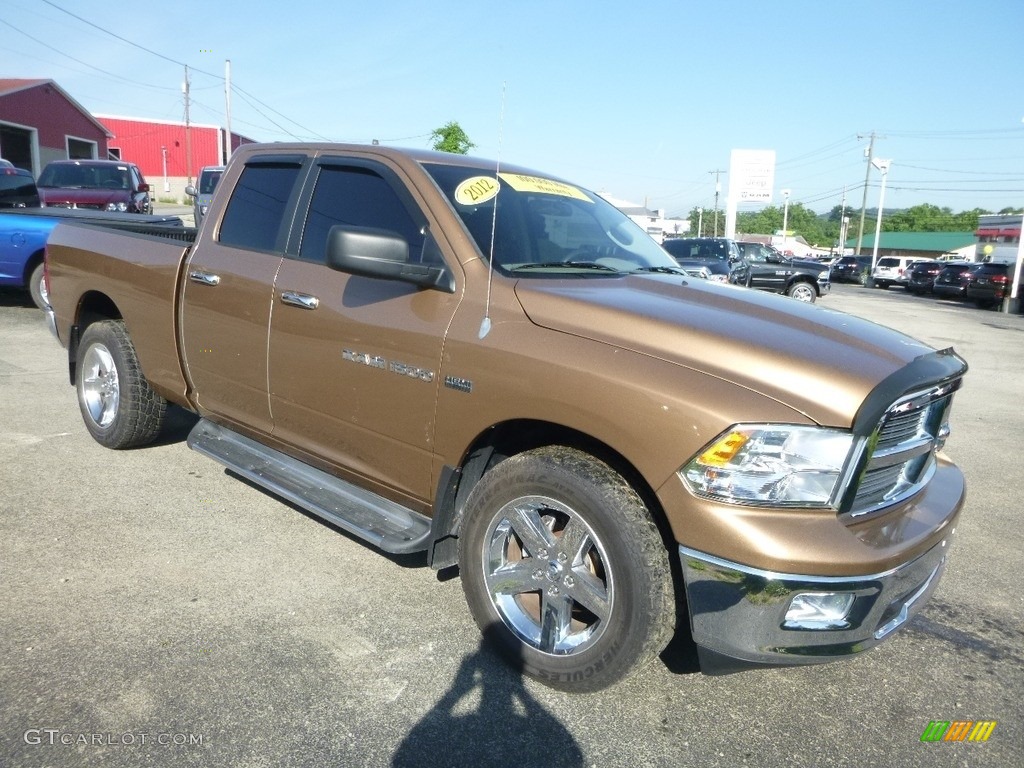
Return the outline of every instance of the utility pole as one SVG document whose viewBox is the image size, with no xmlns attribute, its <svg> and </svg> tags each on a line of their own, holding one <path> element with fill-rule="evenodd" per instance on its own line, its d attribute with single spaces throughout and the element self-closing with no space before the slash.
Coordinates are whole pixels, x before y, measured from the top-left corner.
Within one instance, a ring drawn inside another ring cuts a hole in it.
<svg viewBox="0 0 1024 768">
<path fill-rule="evenodd" d="M 708 174 L 714 174 L 716 178 L 715 189 L 715 205 L 714 228 L 714 236 L 718 237 L 718 224 L 719 202 L 719 197 L 721 189 L 720 180 L 720 175 L 728 171 L 723 170 L 711 170 Z"/>
<path fill-rule="evenodd" d="M 231 102 L 230 98 L 231 86 L 231 75 L 230 60 L 226 60 L 225 65 L 225 87 L 226 121 L 226 147 L 223 154 L 224 164 L 229 160 L 232 153 L 231 112 Z"/>
<path fill-rule="evenodd" d="M 189 66 L 185 65 L 185 79 L 182 88 L 184 96 L 184 103 L 186 158 L 187 184 L 191 186 L 193 182 L 192 173 L 192 159 L 191 146 L 190 123 L 190 87 L 188 67 Z"/>
<path fill-rule="evenodd" d="M 876 137 L 876 134 L 873 130 L 870 135 L 870 139 L 869 146 L 866 152 L 867 163 L 863 193 L 862 203 L 855 256 L 861 255 L 862 241 L 865 222 L 865 217 L 868 187 L 872 165 L 873 156 L 873 148 Z M 864 138 L 862 134 L 858 134 L 858 139 Z"/>
</svg>

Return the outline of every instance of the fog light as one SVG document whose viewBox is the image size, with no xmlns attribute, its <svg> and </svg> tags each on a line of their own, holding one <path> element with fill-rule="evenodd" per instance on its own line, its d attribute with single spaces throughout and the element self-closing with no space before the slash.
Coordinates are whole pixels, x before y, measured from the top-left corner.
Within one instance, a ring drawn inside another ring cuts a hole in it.
<svg viewBox="0 0 1024 768">
<path fill-rule="evenodd" d="M 821 593 L 801 593 L 793 597 L 782 628 L 819 630 L 824 629 L 842 629 L 850 627 L 847 617 L 854 603 L 855 595 L 847 593 L 819 592 Z"/>
</svg>

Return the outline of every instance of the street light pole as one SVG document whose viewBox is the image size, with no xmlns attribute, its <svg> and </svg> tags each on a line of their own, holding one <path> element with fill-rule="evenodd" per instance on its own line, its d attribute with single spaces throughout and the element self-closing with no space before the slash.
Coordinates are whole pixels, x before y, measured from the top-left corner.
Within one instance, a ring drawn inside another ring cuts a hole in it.
<svg viewBox="0 0 1024 768">
<path fill-rule="evenodd" d="M 785 255 L 785 249 L 787 237 L 788 217 L 788 204 L 791 191 L 790 189 L 782 189 L 781 193 L 784 199 L 784 215 L 782 231 L 782 242 L 783 248 L 779 250 Z"/>
<path fill-rule="evenodd" d="M 699 237 L 703 236 L 702 233 L 702 227 L 703 209 L 704 208 L 700 207 L 697 209 L 698 213 L 698 231 L 697 236 Z"/>
<path fill-rule="evenodd" d="M 885 159 L 873 158 L 870 163 L 881 172 L 881 184 L 878 210 L 876 216 L 876 228 L 873 246 L 871 272 L 872 276 L 877 263 L 881 226 L 882 215 L 884 204 L 884 199 L 887 175 L 892 161 L 891 159 Z"/>
</svg>

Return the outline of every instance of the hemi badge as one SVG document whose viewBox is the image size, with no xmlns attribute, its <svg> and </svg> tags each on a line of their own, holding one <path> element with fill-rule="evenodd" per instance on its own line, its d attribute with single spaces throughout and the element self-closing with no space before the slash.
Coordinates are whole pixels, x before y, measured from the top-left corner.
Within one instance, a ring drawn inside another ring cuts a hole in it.
<svg viewBox="0 0 1024 768">
<path fill-rule="evenodd" d="M 444 385 L 448 388 L 467 393 L 472 393 L 472 381 L 454 376 L 445 376 Z"/>
</svg>

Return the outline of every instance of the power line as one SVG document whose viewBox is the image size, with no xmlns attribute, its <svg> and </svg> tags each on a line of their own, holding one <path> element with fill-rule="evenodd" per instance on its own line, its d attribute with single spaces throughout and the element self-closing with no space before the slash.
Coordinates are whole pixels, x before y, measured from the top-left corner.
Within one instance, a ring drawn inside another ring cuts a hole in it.
<svg viewBox="0 0 1024 768">
<path fill-rule="evenodd" d="M 137 81 L 95 66 L 62 51 L 18 28 L 6 20 L 0 19 L 0 23 L 4 24 L 12 29 L 28 38 L 34 42 L 65 57 L 96 71 L 109 76 L 138 86 L 160 90 L 174 91 L 176 89 L 164 86 L 160 86 Z"/>
</svg>

